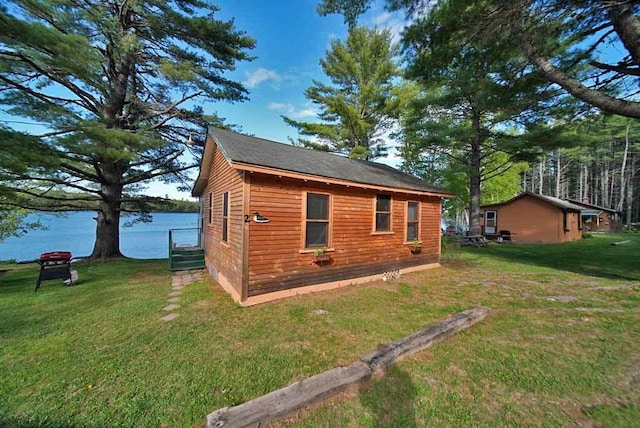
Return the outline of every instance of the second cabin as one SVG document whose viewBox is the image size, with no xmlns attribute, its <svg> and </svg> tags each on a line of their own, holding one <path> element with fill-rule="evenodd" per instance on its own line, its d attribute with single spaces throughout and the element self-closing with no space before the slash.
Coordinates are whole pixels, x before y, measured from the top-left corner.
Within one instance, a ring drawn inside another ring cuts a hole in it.
<svg viewBox="0 0 640 428">
<path fill-rule="evenodd" d="M 525 192 L 505 202 L 481 206 L 481 223 L 483 235 L 490 239 L 494 239 L 498 236 L 508 235 L 512 241 L 522 243 L 558 243 L 577 240 L 581 239 L 581 207 L 560 199 L 548 196 Z"/>
<path fill-rule="evenodd" d="M 440 260 L 441 198 L 454 196 L 450 193 L 385 165 L 287 145 L 211 127 L 207 136 L 199 174 L 192 193 L 201 200 L 202 241 L 208 271 L 234 299 L 244 306 L 306 292 L 322 290 L 378 278 L 387 272 L 408 271 L 437 266 Z"/>
</svg>

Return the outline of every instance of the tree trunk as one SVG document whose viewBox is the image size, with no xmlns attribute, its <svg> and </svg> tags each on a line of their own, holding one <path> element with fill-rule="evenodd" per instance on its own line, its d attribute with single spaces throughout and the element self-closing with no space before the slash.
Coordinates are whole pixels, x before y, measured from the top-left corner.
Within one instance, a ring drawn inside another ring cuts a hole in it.
<svg viewBox="0 0 640 428">
<path fill-rule="evenodd" d="M 102 199 L 96 220 L 97 224 L 96 229 L 96 239 L 93 251 L 91 255 L 91 259 L 104 258 L 122 257 L 119 244 L 119 232 L 121 201 L 123 186 L 121 183 L 123 171 L 123 168 L 116 163 L 107 163 L 100 166 L 101 175 L 105 179 L 101 186 Z"/>
<path fill-rule="evenodd" d="M 474 140 L 471 145 L 469 184 L 470 197 L 469 204 L 469 235 L 480 235 L 482 232 L 480 224 L 480 195 L 481 173 L 481 143 L 480 114 L 474 111 L 473 113 L 472 124 L 474 135 Z"/>
<path fill-rule="evenodd" d="M 555 195 L 557 198 L 561 198 L 561 191 L 560 187 L 561 181 L 561 155 L 559 151 L 556 151 L 556 172 Z"/>
<path fill-rule="evenodd" d="M 543 194 L 544 176 L 544 166 L 546 161 L 546 157 L 544 155 L 539 165 L 539 173 L 538 194 L 542 195 Z"/>
<path fill-rule="evenodd" d="M 97 216 L 95 219 L 97 223 L 96 232 L 96 238 L 94 248 L 91 255 L 91 259 L 103 258 L 122 257 L 119 246 L 119 229 L 120 211 L 115 211 L 109 212 L 99 211 Z"/>
<path fill-rule="evenodd" d="M 626 182 L 625 178 L 627 158 L 629 145 L 629 129 L 630 125 L 627 125 L 625 137 L 625 146 L 622 163 L 620 177 L 620 199 L 616 208 L 617 211 L 622 211 L 625 198 L 625 190 Z"/>
<path fill-rule="evenodd" d="M 635 169 L 635 159 L 633 155 L 631 155 L 630 167 L 629 172 L 627 191 L 626 199 L 627 201 L 626 220 L 626 224 L 630 224 L 633 223 L 632 215 L 633 199 L 633 193 L 634 187 L 633 185 L 635 177 L 636 170 Z"/>
<path fill-rule="evenodd" d="M 607 204 L 609 203 L 609 174 L 610 166 L 609 162 L 605 162 L 604 166 L 602 170 L 601 186 L 602 196 L 602 206 L 609 207 Z"/>
<path fill-rule="evenodd" d="M 583 172 L 582 165 L 580 165 L 579 168 L 579 186 L 577 198 L 579 200 L 581 200 L 583 196 Z"/>
<path fill-rule="evenodd" d="M 587 164 L 585 162 L 584 167 L 584 172 L 583 176 L 584 180 L 584 186 L 583 184 L 584 193 L 581 198 L 581 200 L 585 200 L 588 201 L 590 200 L 588 194 L 589 196 L 589 169 Z"/>
</svg>

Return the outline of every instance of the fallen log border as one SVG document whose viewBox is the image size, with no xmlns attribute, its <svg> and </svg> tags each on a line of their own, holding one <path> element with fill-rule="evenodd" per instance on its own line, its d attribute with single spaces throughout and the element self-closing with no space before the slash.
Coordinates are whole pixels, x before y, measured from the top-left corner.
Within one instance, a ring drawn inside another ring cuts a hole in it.
<svg viewBox="0 0 640 428">
<path fill-rule="evenodd" d="M 480 307 L 456 314 L 429 326 L 418 332 L 400 339 L 360 358 L 358 362 L 345 367 L 338 367 L 299 381 L 277 390 L 239 405 L 219 409 L 207 415 L 207 428 L 241 428 L 265 424 L 276 419 L 282 418 L 298 410 L 339 393 L 351 386 L 367 379 L 375 372 L 395 363 L 405 357 L 425 349 L 452 336 L 459 331 L 468 328 L 487 317 L 490 308 Z"/>
<path fill-rule="evenodd" d="M 622 240 L 624 241 L 620 241 L 611 243 L 611 245 L 615 246 L 622 245 L 626 244 L 630 242 L 630 240 Z"/>
</svg>

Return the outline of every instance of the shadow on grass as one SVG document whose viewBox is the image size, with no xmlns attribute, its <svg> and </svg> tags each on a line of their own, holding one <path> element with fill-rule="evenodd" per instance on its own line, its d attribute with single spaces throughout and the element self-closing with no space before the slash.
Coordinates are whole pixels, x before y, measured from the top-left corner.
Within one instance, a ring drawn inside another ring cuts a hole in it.
<svg viewBox="0 0 640 428">
<path fill-rule="evenodd" d="M 398 366 L 394 365 L 386 369 L 384 377 L 380 379 L 373 379 L 368 387 L 360 392 L 360 400 L 363 407 L 370 410 L 374 418 L 374 426 L 379 427 L 406 427 L 404 428 L 416 427 L 414 403 L 417 393 L 416 389 L 409 374 L 402 370 Z"/>
<path fill-rule="evenodd" d="M 597 277 L 633 281 L 640 280 L 640 263 L 638 263 L 640 254 L 640 235 L 623 234 L 619 235 L 612 235 L 598 236 L 588 239 L 560 244 L 540 244 L 536 245 L 512 244 L 493 244 L 485 248 L 474 248 L 470 250 L 482 254 L 490 255 L 495 258 L 513 262 L 544 267 Z M 630 241 L 620 245 L 612 245 L 613 242 Z"/>
</svg>

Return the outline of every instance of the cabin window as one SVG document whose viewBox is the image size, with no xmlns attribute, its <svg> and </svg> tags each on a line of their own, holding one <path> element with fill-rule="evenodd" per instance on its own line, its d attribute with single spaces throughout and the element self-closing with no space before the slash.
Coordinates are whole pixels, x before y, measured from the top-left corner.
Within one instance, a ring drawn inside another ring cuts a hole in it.
<svg viewBox="0 0 640 428">
<path fill-rule="evenodd" d="M 208 204 L 208 209 L 207 207 L 208 213 L 208 223 L 210 224 L 212 223 L 212 219 L 213 201 L 213 192 L 209 193 Z"/>
<path fill-rule="evenodd" d="M 576 215 L 563 210 L 563 223 L 564 233 L 572 231 L 571 227 L 573 222 L 573 215 Z M 580 224 L 579 220 L 577 224 Z"/>
<path fill-rule="evenodd" d="M 407 209 L 407 232 L 406 241 L 414 241 L 419 239 L 419 202 L 408 202 Z"/>
<path fill-rule="evenodd" d="M 323 194 L 307 193 L 306 217 L 305 236 L 305 248 L 322 247 L 327 247 L 329 238 L 329 195 Z"/>
<path fill-rule="evenodd" d="M 391 195 L 377 195 L 376 198 L 375 226 L 375 231 L 378 232 L 391 231 Z"/>
<path fill-rule="evenodd" d="M 222 241 L 227 242 L 228 240 L 228 224 L 229 202 L 229 193 L 225 192 L 223 195 L 223 199 L 222 222 Z"/>
</svg>

